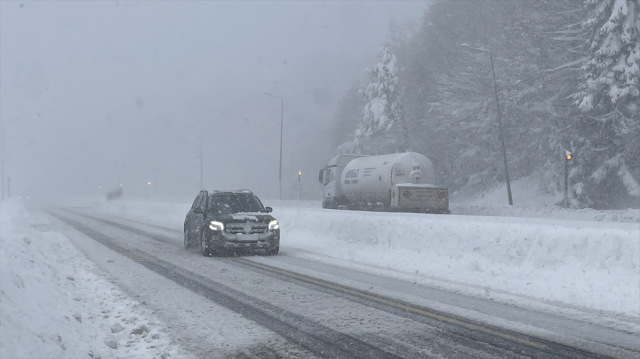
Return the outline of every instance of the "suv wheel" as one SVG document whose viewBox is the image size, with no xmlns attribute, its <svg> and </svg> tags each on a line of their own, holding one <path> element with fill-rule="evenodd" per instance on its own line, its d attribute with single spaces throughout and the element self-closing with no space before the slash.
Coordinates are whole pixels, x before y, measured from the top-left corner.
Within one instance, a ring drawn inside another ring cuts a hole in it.
<svg viewBox="0 0 640 359">
<path fill-rule="evenodd" d="M 184 248 L 188 250 L 190 247 L 190 243 L 186 229 L 185 227 L 184 232 Z"/>
<path fill-rule="evenodd" d="M 206 231 L 202 231 L 200 241 L 199 250 L 200 248 L 200 253 L 204 256 L 209 256 L 211 252 L 209 248 L 209 246 L 206 235 Z"/>
</svg>

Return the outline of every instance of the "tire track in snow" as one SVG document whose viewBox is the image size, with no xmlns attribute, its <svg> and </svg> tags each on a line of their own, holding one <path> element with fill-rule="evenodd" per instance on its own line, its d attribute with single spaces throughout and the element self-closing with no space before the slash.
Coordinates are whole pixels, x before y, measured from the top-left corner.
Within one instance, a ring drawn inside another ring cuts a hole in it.
<svg viewBox="0 0 640 359">
<path fill-rule="evenodd" d="M 179 267 L 140 250 L 124 244 L 85 225 L 73 219 L 54 213 L 48 212 L 53 216 L 112 250 L 171 280 L 180 285 L 256 322 L 277 333 L 291 342 L 297 343 L 309 351 L 322 358 L 369 359 L 399 359 L 400 357 L 375 347 L 358 339 L 322 326 L 304 317 L 292 313 L 208 279 L 202 276 Z"/>
</svg>

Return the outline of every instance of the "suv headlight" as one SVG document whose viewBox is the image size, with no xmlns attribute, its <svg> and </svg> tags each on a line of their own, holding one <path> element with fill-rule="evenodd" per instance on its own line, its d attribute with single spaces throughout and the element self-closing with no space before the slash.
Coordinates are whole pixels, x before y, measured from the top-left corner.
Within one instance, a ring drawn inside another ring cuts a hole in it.
<svg viewBox="0 0 640 359">
<path fill-rule="evenodd" d="M 211 221 L 209 225 L 209 227 L 211 230 L 218 231 L 223 231 L 224 229 L 224 224 L 221 222 L 215 221 Z"/>
<path fill-rule="evenodd" d="M 274 220 L 269 223 L 268 228 L 270 231 L 273 230 L 278 230 L 279 228 L 279 224 L 277 220 Z"/>
</svg>

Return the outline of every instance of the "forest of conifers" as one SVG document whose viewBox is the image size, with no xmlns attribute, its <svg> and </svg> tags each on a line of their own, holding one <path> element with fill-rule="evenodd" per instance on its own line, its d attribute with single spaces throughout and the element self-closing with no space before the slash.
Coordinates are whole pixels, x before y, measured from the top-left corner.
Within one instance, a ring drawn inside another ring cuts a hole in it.
<svg viewBox="0 0 640 359">
<path fill-rule="evenodd" d="M 378 60 L 372 59 L 369 85 L 356 84 L 343 96 L 334 120 L 334 144 L 337 153 L 379 154 L 410 150 L 424 154 L 434 162 L 439 185 L 450 187 L 450 193 L 473 193 L 482 191 L 505 181 L 498 117 L 491 64 L 493 58 L 509 173 L 512 181 L 529 176 L 539 177 L 541 191 L 549 193 L 563 192 L 565 151 L 570 151 L 574 158 L 568 163 L 570 205 L 574 207 L 613 208 L 639 207 L 640 199 L 640 69 L 640 0 L 441 0 L 432 2 L 422 17 L 420 24 L 391 24 L 388 39 Z"/>
</svg>

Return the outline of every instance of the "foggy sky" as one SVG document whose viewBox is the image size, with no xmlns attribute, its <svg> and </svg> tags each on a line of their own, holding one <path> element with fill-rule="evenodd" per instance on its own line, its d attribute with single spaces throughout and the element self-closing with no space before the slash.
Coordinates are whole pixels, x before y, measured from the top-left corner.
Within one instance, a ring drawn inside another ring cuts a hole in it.
<svg viewBox="0 0 640 359">
<path fill-rule="evenodd" d="M 203 133 L 204 188 L 250 188 L 265 198 L 278 197 L 278 164 L 280 136 L 280 101 L 262 94 L 266 91 L 285 98 L 283 154 L 283 198 L 294 198 L 299 169 L 308 194 L 323 195 L 315 180 L 331 149 L 326 143 L 337 101 L 354 82 L 363 80 L 365 66 L 372 66 L 385 39 L 390 21 L 418 21 L 425 4 L 417 1 L 369 2 L 215 2 L 150 2 L 27 2 L 1 1 L 0 6 L 0 117 L 5 128 L 5 174 L 12 178 L 14 194 L 38 196 L 47 193 L 78 194 L 100 194 L 122 183 L 126 195 L 194 198 L 200 173 L 199 134 Z"/>
</svg>

